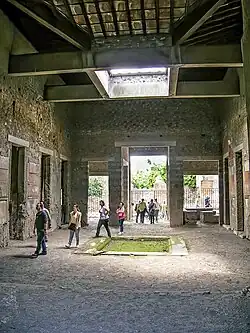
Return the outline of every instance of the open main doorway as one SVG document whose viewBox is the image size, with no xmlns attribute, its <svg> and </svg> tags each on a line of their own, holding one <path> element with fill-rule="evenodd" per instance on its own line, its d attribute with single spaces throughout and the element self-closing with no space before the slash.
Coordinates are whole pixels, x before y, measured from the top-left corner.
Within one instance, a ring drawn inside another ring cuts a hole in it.
<svg viewBox="0 0 250 333">
<path fill-rule="evenodd" d="M 132 203 L 131 212 L 131 220 L 135 222 L 150 223 L 167 223 L 169 219 L 167 205 L 168 192 L 167 179 L 167 155 L 156 155 L 140 156 L 132 155 L 130 158 L 130 169 L 131 167 L 130 186 L 131 190 L 130 197 L 130 202 Z M 138 206 L 142 200 L 146 205 L 145 219 L 138 213 Z"/>
</svg>

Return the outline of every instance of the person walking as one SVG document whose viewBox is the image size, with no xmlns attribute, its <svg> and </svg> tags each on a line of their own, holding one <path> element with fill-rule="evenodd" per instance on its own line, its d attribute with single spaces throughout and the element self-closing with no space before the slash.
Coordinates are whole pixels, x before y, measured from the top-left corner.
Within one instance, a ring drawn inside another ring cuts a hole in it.
<svg viewBox="0 0 250 333">
<path fill-rule="evenodd" d="M 47 228 L 48 230 L 51 229 L 51 216 L 49 211 L 46 207 L 45 209 L 45 206 L 43 201 L 40 202 L 42 210 L 44 211 L 47 217 Z M 46 231 L 45 238 L 46 247 L 48 247 L 48 234 Z"/>
<path fill-rule="evenodd" d="M 99 212 L 100 216 L 99 221 L 98 223 L 95 237 L 99 237 L 101 227 L 104 226 L 107 232 L 109 238 L 110 237 L 111 239 L 111 234 L 109 226 L 109 212 L 105 205 L 104 201 L 102 199 L 100 202 L 100 207 Z"/>
<path fill-rule="evenodd" d="M 45 242 L 45 236 L 47 228 L 47 216 L 45 212 L 44 212 L 40 203 L 38 203 L 36 207 L 37 211 L 34 227 L 33 232 L 34 234 L 37 233 L 37 246 L 35 251 L 32 255 L 33 258 L 37 258 L 40 253 L 41 247 L 42 249 L 42 255 L 47 255 L 47 250 Z"/>
<path fill-rule="evenodd" d="M 155 222 L 158 223 L 158 219 L 160 210 L 161 207 L 156 198 L 155 199 Z"/>
<path fill-rule="evenodd" d="M 68 244 L 64 246 L 66 247 L 64 248 L 70 248 L 71 246 L 74 235 L 75 235 L 76 241 L 76 246 L 78 249 L 79 245 L 80 231 L 81 225 L 82 213 L 81 213 L 77 204 L 76 203 L 73 207 L 73 211 L 70 214 L 70 220 L 68 229 L 70 230 L 69 239 Z"/>
<path fill-rule="evenodd" d="M 124 230 L 125 213 L 125 209 L 124 204 L 125 203 L 121 202 L 118 207 L 116 211 L 118 218 L 119 227 L 120 231 L 119 230 L 119 235 L 122 235 Z"/>
<path fill-rule="evenodd" d="M 140 215 L 140 222 L 143 223 L 144 223 L 145 215 L 145 214 L 147 210 L 146 202 L 145 202 L 143 198 L 138 206 L 138 210 Z"/>
<path fill-rule="evenodd" d="M 138 223 L 138 219 L 140 215 L 140 213 L 139 209 L 138 209 L 141 202 L 142 201 L 138 201 L 140 202 L 135 205 L 136 219 L 136 223 Z"/>
<path fill-rule="evenodd" d="M 153 200 L 152 198 L 149 204 L 148 210 L 149 212 L 149 216 L 150 224 L 154 224 L 155 218 L 155 213 L 156 205 Z"/>
</svg>

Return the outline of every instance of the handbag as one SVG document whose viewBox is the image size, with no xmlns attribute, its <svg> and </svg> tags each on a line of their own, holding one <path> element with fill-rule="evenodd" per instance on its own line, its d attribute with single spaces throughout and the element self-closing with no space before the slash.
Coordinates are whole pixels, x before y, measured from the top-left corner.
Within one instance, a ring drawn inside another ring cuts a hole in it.
<svg viewBox="0 0 250 333">
<path fill-rule="evenodd" d="M 68 226 L 69 231 L 70 230 L 75 231 L 76 229 L 76 224 L 72 223 Z"/>
</svg>

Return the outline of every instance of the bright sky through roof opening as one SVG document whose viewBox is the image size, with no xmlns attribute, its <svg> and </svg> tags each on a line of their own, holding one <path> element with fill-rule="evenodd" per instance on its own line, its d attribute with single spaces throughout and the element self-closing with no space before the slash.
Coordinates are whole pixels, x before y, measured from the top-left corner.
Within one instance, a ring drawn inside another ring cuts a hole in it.
<svg viewBox="0 0 250 333">
<path fill-rule="evenodd" d="M 157 67 L 153 68 L 143 68 L 125 69 L 114 69 L 110 70 L 111 75 L 132 75 L 149 74 L 166 74 L 166 72 L 167 68 L 163 67 Z"/>
</svg>

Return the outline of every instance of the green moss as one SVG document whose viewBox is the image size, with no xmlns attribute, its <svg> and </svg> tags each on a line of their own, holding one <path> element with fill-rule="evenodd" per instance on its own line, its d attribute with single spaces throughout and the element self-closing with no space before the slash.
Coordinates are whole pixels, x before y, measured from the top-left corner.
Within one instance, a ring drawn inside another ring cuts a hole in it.
<svg viewBox="0 0 250 333">
<path fill-rule="evenodd" d="M 111 240 L 103 250 L 105 251 L 122 252 L 168 252 L 170 248 L 170 242 L 168 239 L 164 240 L 142 240 L 144 239 L 138 240 L 126 240 L 123 239 L 119 240 Z"/>
</svg>

